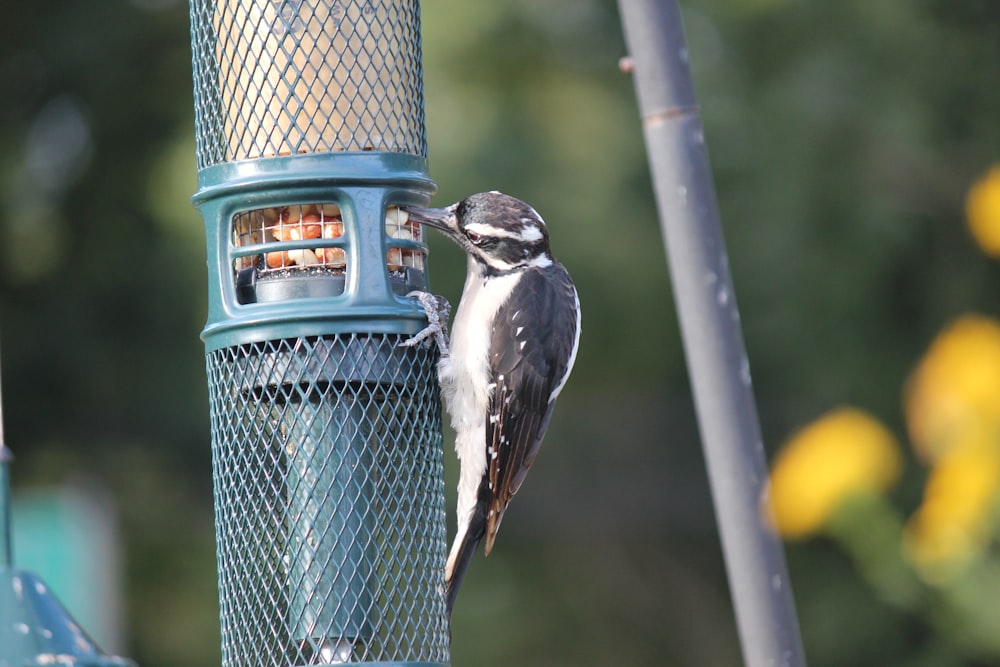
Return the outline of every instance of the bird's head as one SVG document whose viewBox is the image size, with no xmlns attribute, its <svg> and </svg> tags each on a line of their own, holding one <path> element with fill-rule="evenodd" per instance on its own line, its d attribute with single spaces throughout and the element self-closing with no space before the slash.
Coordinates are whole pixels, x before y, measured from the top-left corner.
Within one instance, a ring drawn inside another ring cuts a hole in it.
<svg viewBox="0 0 1000 667">
<path fill-rule="evenodd" d="M 550 253 L 548 232 L 544 221 L 532 207 L 518 199 L 495 191 L 472 195 L 441 210 L 407 206 L 412 221 L 438 229 L 461 246 L 472 258 L 489 270 L 501 273 L 523 268 L 548 266 L 553 261 Z"/>
</svg>

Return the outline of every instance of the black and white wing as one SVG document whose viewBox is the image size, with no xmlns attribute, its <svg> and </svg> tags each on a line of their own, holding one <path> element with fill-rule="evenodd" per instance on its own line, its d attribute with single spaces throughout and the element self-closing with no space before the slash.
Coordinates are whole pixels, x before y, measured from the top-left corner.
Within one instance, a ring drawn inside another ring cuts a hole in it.
<svg viewBox="0 0 1000 667">
<path fill-rule="evenodd" d="M 487 478 L 490 501 L 486 511 L 485 553 L 490 553 L 505 510 L 522 483 L 536 456 L 551 416 L 555 398 L 572 369 L 579 337 L 580 317 L 577 293 L 568 274 L 559 263 L 547 267 L 529 269 L 496 317 L 490 353 L 491 382 L 493 386 L 486 427 Z"/>
</svg>

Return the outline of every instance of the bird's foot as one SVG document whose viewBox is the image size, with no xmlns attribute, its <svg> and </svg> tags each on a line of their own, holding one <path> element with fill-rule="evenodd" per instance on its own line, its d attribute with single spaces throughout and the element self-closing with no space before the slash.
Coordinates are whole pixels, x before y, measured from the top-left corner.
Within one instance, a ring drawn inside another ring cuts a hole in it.
<svg viewBox="0 0 1000 667">
<path fill-rule="evenodd" d="M 443 297 L 423 291 L 412 291 L 406 296 L 416 298 L 421 305 L 427 317 L 428 325 L 423 329 L 413 336 L 399 343 L 400 347 L 413 347 L 418 345 L 429 346 L 431 337 L 436 342 L 442 357 L 449 356 L 449 343 L 446 328 L 451 309 L 449 302 Z"/>
</svg>

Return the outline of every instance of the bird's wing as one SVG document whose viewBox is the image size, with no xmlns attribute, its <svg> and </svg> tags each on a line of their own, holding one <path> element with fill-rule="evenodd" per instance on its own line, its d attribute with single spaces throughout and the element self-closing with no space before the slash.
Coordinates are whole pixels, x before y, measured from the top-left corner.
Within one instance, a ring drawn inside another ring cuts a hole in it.
<svg viewBox="0 0 1000 667">
<path fill-rule="evenodd" d="M 520 286 L 496 316 L 490 353 L 491 382 L 496 383 L 491 396 L 486 427 L 487 467 L 491 501 L 487 511 L 485 553 L 490 552 L 505 509 L 523 481 L 536 456 L 549 421 L 554 403 L 549 398 L 568 373 L 578 326 L 575 288 L 564 268 L 557 263 L 547 268 L 527 270 Z"/>
</svg>

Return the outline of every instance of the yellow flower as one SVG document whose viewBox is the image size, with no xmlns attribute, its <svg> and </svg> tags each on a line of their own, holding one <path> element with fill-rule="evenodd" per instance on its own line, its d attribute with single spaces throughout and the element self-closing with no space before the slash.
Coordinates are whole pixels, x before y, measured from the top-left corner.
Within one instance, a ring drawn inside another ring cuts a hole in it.
<svg viewBox="0 0 1000 667">
<path fill-rule="evenodd" d="M 978 245 L 987 254 L 994 257 L 1000 257 L 1000 165 L 995 165 L 971 187 L 967 195 L 966 204 L 966 217 L 971 232 Z"/>
<path fill-rule="evenodd" d="M 908 381 L 905 393 L 905 407 L 907 424 L 914 447 L 922 456 L 933 461 L 947 449 L 958 433 L 965 431 L 974 423 L 1000 424 L 1000 323 L 983 316 L 967 315 L 958 319 L 937 337 Z"/>
<path fill-rule="evenodd" d="M 803 537 L 819 530 L 845 500 L 857 494 L 877 492 L 889 487 L 898 479 L 901 468 L 901 455 L 896 440 L 882 424 L 862 411 L 852 408 L 841 408 L 830 412 L 797 433 L 784 446 L 772 469 L 770 495 L 775 526 L 782 535 L 790 538 Z"/>
<path fill-rule="evenodd" d="M 928 479 L 922 504 L 907 523 L 905 538 L 906 551 L 910 559 L 927 578 L 938 578 L 980 553 L 989 539 L 993 512 L 1000 480 L 1000 428 L 974 427 L 966 430 L 936 463 Z"/>
</svg>

